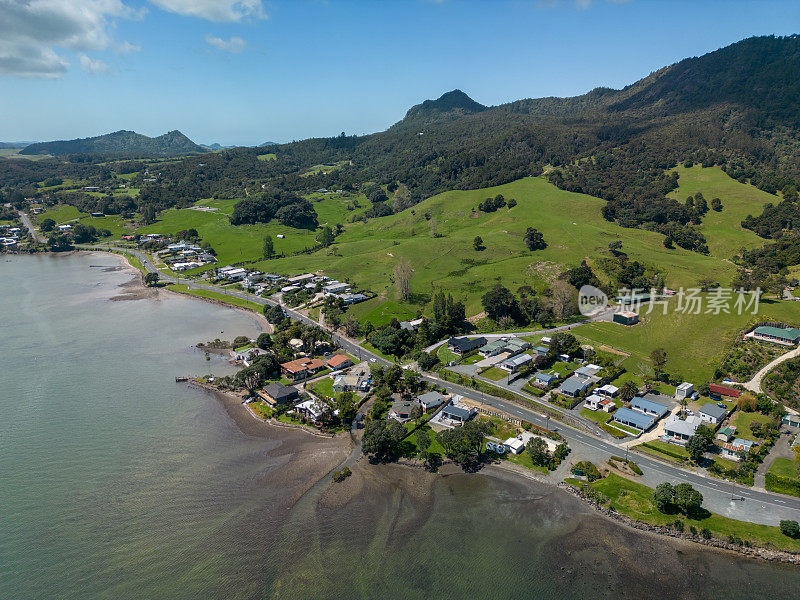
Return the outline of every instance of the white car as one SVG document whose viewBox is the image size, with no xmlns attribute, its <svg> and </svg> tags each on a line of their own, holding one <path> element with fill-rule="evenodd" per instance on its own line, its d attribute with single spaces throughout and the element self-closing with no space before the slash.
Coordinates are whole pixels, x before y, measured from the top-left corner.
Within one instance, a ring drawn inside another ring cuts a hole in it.
<svg viewBox="0 0 800 600">
<path fill-rule="evenodd" d="M 371 363 L 373 363 L 377 362 L 377 359 L 373 358 L 371 358 L 369 359 Z"/>
</svg>

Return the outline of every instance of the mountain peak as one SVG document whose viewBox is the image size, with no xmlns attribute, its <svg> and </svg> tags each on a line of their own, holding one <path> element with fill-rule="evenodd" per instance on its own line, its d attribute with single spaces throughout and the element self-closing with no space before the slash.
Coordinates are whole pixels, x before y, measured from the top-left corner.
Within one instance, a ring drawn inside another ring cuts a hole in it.
<svg viewBox="0 0 800 600">
<path fill-rule="evenodd" d="M 413 106 L 406 114 L 404 121 L 410 120 L 428 122 L 446 120 L 480 112 L 486 109 L 487 107 L 475 101 L 460 89 L 456 89 L 445 93 L 435 100 L 426 100 L 420 104 Z"/>
</svg>

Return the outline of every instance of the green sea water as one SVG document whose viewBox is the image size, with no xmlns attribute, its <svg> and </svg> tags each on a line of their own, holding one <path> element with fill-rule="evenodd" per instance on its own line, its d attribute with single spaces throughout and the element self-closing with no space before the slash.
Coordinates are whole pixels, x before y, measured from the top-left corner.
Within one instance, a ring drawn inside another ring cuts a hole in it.
<svg viewBox="0 0 800 600">
<path fill-rule="evenodd" d="M 256 333 L 254 321 L 240 312 L 174 295 L 111 302 L 132 274 L 118 269 L 114 256 L 0 257 L 0 599 L 279 598 L 379 598 L 383 599 L 510 598 L 797 598 L 800 594 L 800 569 L 759 563 L 631 532 L 590 513 L 583 504 L 547 485 L 492 476 L 459 474 L 434 478 L 403 468 L 371 467 L 360 493 L 337 500 L 326 477 L 297 500 L 287 490 L 297 482 L 286 474 L 294 453 L 315 453 L 307 441 L 292 450 L 286 433 L 254 438 L 241 432 L 214 395 L 173 382 L 175 375 L 231 372 L 231 366 L 192 348 L 198 341 Z"/>
</svg>

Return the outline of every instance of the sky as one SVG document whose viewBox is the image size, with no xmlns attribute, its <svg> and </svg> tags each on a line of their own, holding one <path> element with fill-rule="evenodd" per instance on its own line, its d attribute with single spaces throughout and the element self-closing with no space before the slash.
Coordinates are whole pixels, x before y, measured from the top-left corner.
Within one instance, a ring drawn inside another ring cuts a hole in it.
<svg viewBox="0 0 800 600">
<path fill-rule="evenodd" d="M 753 35 L 800 33 L 800 2 L 717 0 L 43 0 L 0 0 L 0 141 L 42 141 L 92 136 L 124 129 L 155 136 L 177 128 L 198 143 L 238 145 L 380 131 L 401 119 L 410 106 L 458 87 L 486 106 L 525 98 L 580 95 L 598 86 L 620 88 L 685 57 L 700 55 Z"/>
</svg>

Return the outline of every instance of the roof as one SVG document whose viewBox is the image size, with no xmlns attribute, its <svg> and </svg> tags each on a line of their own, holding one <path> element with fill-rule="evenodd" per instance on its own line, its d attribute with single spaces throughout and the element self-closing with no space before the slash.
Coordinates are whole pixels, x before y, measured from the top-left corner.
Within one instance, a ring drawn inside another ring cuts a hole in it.
<svg viewBox="0 0 800 600">
<path fill-rule="evenodd" d="M 736 451 L 743 450 L 749 451 L 752 447 L 754 443 L 753 441 L 740 438 L 736 438 L 731 442 L 723 444 L 724 449 L 736 452 Z"/>
<path fill-rule="evenodd" d="M 509 338 L 505 343 L 505 347 L 509 349 L 516 350 L 523 350 L 530 347 L 530 343 L 524 340 L 517 338 Z"/>
<path fill-rule="evenodd" d="M 493 351 L 497 349 L 504 348 L 506 344 L 504 340 L 499 339 L 488 343 L 484 345 L 481 349 L 481 351 Z"/>
<path fill-rule="evenodd" d="M 398 400 L 393 402 L 392 403 L 391 408 L 395 413 L 400 414 L 409 414 L 414 409 L 415 404 L 409 401 Z"/>
<path fill-rule="evenodd" d="M 664 423 L 664 428 L 667 433 L 675 433 L 688 436 L 693 436 L 697 429 L 702 423 L 702 419 L 697 416 L 690 416 L 683 420 L 674 415 Z"/>
<path fill-rule="evenodd" d="M 678 385 L 676 389 L 682 390 L 686 390 L 693 389 L 693 384 L 688 382 L 685 382 Z"/>
<path fill-rule="evenodd" d="M 515 450 L 519 450 L 525 447 L 527 445 L 522 440 L 516 437 L 512 437 L 507 439 L 503 444 Z"/>
<path fill-rule="evenodd" d="M 503 364 L 510 366 L 519 366 L 527 363 L 532 360 L 532 356 L 526 353 L 509 358 L 505 360 Z"/>
<path fill-rule="evenodd" d="M 332 368 L 336 368 L 340 365 L 346 362 L 351 362 L 351 359 L 345 355 L 339 354 L 329 358 L 327 361 L 327 365 Z"/>
<path fill-rule="evenodd" d="M 725 428 L 721 428 L 718 432 L 718 434 L 722 434 L 728 436 L 728 437 L 732 436 L 735 432 L 735 430 L 731 427 L 723 427 Z"/>
<path fill-rule="evenodd" d="M 543 354 L 545 354 L 549 352 L 549 350 L 547 347 L 543 346 L 538 346 L 533 349 L 538 353 Z"/>
<path fill-rule="evenodd" d="M 593 376 L 597 374 L 602 368 L 597 365 L 589 364 L 578 368 L 573 373 L 577 375 L 582 375 Z"/>
<path fill-rule="evenodd" d="M 292 373 L 300 372 L 306 370 L 313 370 L 326 366 L 321 359 L 301 358 L 281 364 L 281 367 L 285 370 Z"/>
<path fill-rule="evenodd" d="M 573 376 L 569 378 L 561 384 L 560 388 L 561 390 L 570 393 L 575 393 L 584 390 L 592 383 L 588 380 Z"/>
<path fill-rule="evenodd" d="M 425 406 L 429 406 L 441 404 L 444 400 L 443 396 L 437 392 L 430 391 L 418 396 L 418 401 Z"/>
<path fill-rule="evenodd" d="M 310 399 L 296 405 L 295 409 L 306 410 L 310 412 L 315 418 L 320 416 L 325 413 L 328 407 L 324 404 L 315 400 Z"/>
<path fill-rule="evenodd" d="M 727 410 L 718 406 L 714 403 L 707 403 L 699 409 L 699 412 L 718 419 L 726 415 L 727 414 Z"/>
<path fill-rule="evenodd" d="M 741 395 L 741 391 L 735 388 L 724 386 L 717 384 L 710 384 L 710 391 L 716 393 L 730 397 L 737 398 Z"/>
<path fill-rule="evenodd" d="M 610 394 L 616 394 L 619 390 L 619 388 L 615 386 L 610 384 L 606 384 L 598 388 L 597 392 L 598 391 L 606 392 Z"/>
<path fill-rule="evenodd" d="M 448 341 L 448 345 L 455 348 L 464 349 L 469 349 L 481 346 L 486 343 L 486 339 L 482 337 L 475 338 L 461 337 L 451 337 Z"/>
<path fill-rule="evenodd" d="M 278 383 L 271 383 L 263 388 L 264 392 L 276 401 L 280 401 L 284 399 L 289 399 L 300 396 L 297 389 Z"/>
<path fill-rule="evenodd" d="M 621 422 L 633 424 L 636 427 L 643 430 L 647 430 L 652 425 L 656 418 L 633 410 L 628 408 L 623 407 L 618 409 L 614 415 L 613 419 Z"/>
<path fill-rule="evenodd" d="M 754 333 L 793 341 L 800 339 L 800 329 L 792 327 L 787 328 L 783 328 L 771 326 L 762 326 L 755 328 Z"/>
<path fill-rule="evenodd" d="M 557 379 L 557 375 L 548 373 L 542 372 L 536 374 L 535 378 L 544 382 L 549 383 L 556 379 Z"/>
<path fill-rule="evenodd" d="M 631 406 L 635 408 L 639 408 L 643 410 L 657 413 L 659 416 L 663 416 L 668 411 L 668 407 L 660 403 L 647 399 L 639 397 L 634 397 L 630 402 Z"/>
<path fill-rule="evenodd" d="M 451 405 L 446 407 L 442 410 L 442 414 L 447 414 L 459 417 L 463 420 L 469 418 L 473 413 L 469 410 L 455 405 Z"/>
</svg>

